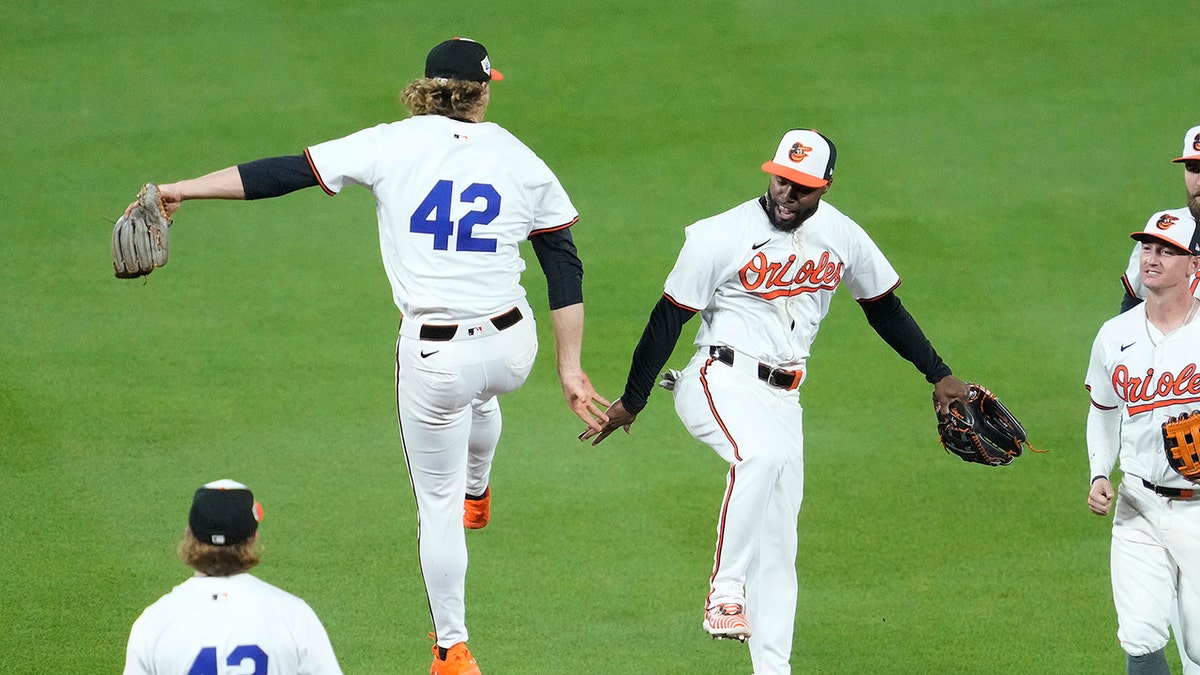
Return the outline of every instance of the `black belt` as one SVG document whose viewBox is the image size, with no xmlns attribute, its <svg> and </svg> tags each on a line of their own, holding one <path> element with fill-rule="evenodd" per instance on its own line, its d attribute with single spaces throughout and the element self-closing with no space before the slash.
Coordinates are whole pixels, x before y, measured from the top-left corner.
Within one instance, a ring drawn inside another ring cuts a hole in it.
<svg viewBox="0 0 1200 675">
<path fill-rule="evenodd" d="M 420 340 L 435 341 L 448 341 L 454 338 L 459 328 L 459 324 L 423 324 L 420 329 L 419 336 Z M 519 309 L 515 307 L 508 312 L 491 318 L 490 321 L 497 330 L 502 331 L 518 323 L 523 317 Z"/>
<path fill-rule="evenodd" d="M 776 388 L 791 390 L 798 388 L 803 378 L 803 370 L 788 370 L 774 367 L 762 362 L 758 362 L 757 374 L 759 379 Z M 730 366 L 734 365 L 735 351 L 725 346 L 712 346 L 709 355 Z"/>
<path fill-rule="evenodd" d="M 1166 487 L 1156 485 L 1142 478 L 1142 484 L 1149 489 L 1161 496 L 1171 498 L 1176 498 L 1188 500 L 1195 498 L 1197 496 L 1197 490 Z"/>
</svg>

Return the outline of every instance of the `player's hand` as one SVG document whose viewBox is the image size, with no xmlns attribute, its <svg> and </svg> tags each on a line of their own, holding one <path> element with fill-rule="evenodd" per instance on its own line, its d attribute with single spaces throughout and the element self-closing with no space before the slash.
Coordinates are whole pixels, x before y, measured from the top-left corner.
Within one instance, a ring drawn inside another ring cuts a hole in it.
<svg viewBox="0 0 1200 675">
<path fill-rule="evenodd" d="M 636 419 L 636 414 L 631 413 L 626 410 L 622 402 L 619 398 L 606 410 L 607 418 L 599 430 L 592 426 L 585 430 L 578 436 L 582 442 L 593 438 L 591 445 L 596 446 L 618 428 L 623 428 L 627 434 L 630 433 L 630 427 Z"/>
<path fill-rule="evenodd" d="M 935 383 L 932 397 L 935 413 L 940 420 L 950 414 L 950 403 L 958 401 L 962 406 L 967 403 L 969 392 L 969 385 L 953 375 L 948 375 Z"/>
<path fill-rule="evenodd" d="M 182 192 L 179 187 L 178 183 L 157 185 L 167 217 L 171 217 L 178 210 L 183 200 Z M 129 217 L 133 209 L 138 205 L 138 201 L 134 200 L 127 208 L 124 213 L 125 217 Z"/>
<path fill-rule="evenodd" d="M 598 433 L 603 430 L 603 425 L 610 420 L 601 407 L 607 408 L 611 405 L 607 400 L 595 391 L 588 377 L 583 370 L 570 372 L 560 372 L 560 379 L 565 400 L 574 413 L 588 425 L 589 429 Z"/>
<path fill-rule="evenodd" d="M 1111 483 L 1107 478 L 1101 477 L 1093 481 L 1088 498 L 1088 506 L 1093 513 L 1100 516 L 1104 516 L 1108 514 L 1114 497 L 1114 491 Z"/>
</svg>

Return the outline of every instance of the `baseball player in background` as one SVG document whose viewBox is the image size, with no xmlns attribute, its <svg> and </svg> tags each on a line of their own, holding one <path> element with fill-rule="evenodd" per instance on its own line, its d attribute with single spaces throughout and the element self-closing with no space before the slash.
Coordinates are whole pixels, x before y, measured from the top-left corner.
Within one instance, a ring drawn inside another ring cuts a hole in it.
<svg viewBox="0 0 1200 675">
<path fill-rule="evenodd" d="M 179 546 L 179 557 L 196 574 L 148 607 L 133 624 L 127 648 L 124 675 L 176 675 L 182 673 L 212 675 L 249 672 L 274 675 L 340 675 L 341 671 L 324 627 L 307 602 L 248 573 L 260 560 L 257 528 L 263 511 L 246 485 L 230 480 L 219 480 L 200 487 L 194 495 L 184 539 Z"/>
<path fill-rule="evenodd" d="M 382 258 L 402 318 L 396 352 L 396 392 L 400 431 L 418 511 L 420 562 L 436 636 L 431 675 L 474 675 L 481 670 L 467 647 L 464 591 L 468 556 L 463 527 L 483 528 L 490 519 L 490 470 L 502 427 L 498 396 L 516 390 L 529 375 L 539 346 L 533 315 L 519 278 L 525 266 L 517 246 L 528 238 L 547 278 L 551 320 L 556 338 L 558 372 L 568 406 L 597 432 L 608 402 L 597 394 L 580 364 L 583 323 L 582 268 L 569 229 L 579 216 L 558 179 L 537 155 L 501 126 L 483 120 L 490 98 L 490 82 L 502 79 L 480 42 L 455 38 L 436 45 L 426 57 L 425 76 L 410 83 L 400 96 L 411 117 L 308 147 L 303 154 L 258 160 L 193 179 L 159 186 L 170 213 L 188 199 L 259 199 L 318 185 L 331 196 L 351 185 L 365 185 L 376 198 Z"/>
<path fill-rule="evenodd" d="M 1109 477 L 1119 458 L 1123 473 L 1112 527 L 1111 574 L 1120 645 L 1126 653 L 1129 675 L 1163 675 L 1170 672 L 1164 653 L 1173 617 L 1177 617 L 1176 636 L 1186 664 L 1200 662 L 1200 489 L 1175 472 L 1166 460 L 1161 424 L 1169 417 L 1200 407 L 1200 321 L 1195 320 L 1200 301 L 1192 295 L 1191 284 L 1200 270 L 1200 233 L 1194 218 L 1179 218 L 1166 222 L 1153 219 L 1142 230 L 1131 235 L 1140 246 L 1139 275 L 1147 300 L 1103 324 L 1094 342 L 1085 382 L 1092 401 L 1087 421 L 1087 442 L 1091 479 L 1087 505 L 1095 515 L 1108 515 L 1116 495 Z"/>
<path fill-rule="evenodd" d="M 1158 225 L 1169 226 L 1177 221 L 1197 222 L 1200 218 L 1200 126 L 1195 126 L 1188 130 L 1184 138 L 1183 153 L 1172 162 L 1183 164 L 1187 202 L 1185 207 L 1158 212 L 1152 215 L 1149 222 Z M 1131 253 L 1126 271 L 1122 278 L 1125 293 L 1121 305 L 1121 312 L 1126 311 L 1146 299 L 1146 289 L 1142 282 L 1140 273 L 1141 259 L 1141 244 L 1135 244 Z M 1190 290 L 1196 297 L 1200 297 L 1200 274 L 1190 281 Z"/>
<path fill-rule="evenodd" d="M 609 409 L 601 430 L 587 429 L 579 437 L 597 444 L 618 428 L 630 428 L 678 340 L 683 324 L 698 312 L 701 316 L 695 355 L 681 373 L 669 372 L 662 383 L 673 391 L 677 413 L 691 434 L 728 462 L 727 487 L 718 512 L 716 549 L 703 620 L 704 629 L 713 637 L 748 640 L 756 675 L 789 673 L 797 593 L 797 521 L 803 495 L 803 433 L 798 388 L 807 375 L 810 348 L 836 289 L 845 283 L 866 314 L 869 323 L 896 352 L 913 363 L 934 387 L 935 410 L 941 415 L 953 401 L 966 401 L 967 385 L 953 376 L 894 292 L 901 279 L 862 227 L 822 199 L 831 186 L 836 156 L 835 144 L 815 130 L 788 130 L 763 168 L 771 176 L 764 195 L 687 227 L 685 243 L 635 351 L 623 395 Z"/>
</svg>

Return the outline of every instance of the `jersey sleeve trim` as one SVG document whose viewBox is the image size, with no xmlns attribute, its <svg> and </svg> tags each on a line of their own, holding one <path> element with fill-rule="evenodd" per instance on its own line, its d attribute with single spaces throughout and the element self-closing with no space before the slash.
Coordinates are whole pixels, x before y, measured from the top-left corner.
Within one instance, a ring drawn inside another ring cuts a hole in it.
<svg viewBox="0 0 1200 675">
<path fill-rule="evenodd" d="M 857 300 L 860 304 L 873 302 L 882 298 L 895 291 L 902 282 L 899 278 L 891 287 L 882 293 L 870 298 L 865 298 Z"/>
<path fill-rule="evenodd" d="M 668 294 L 664 292 L 664 297 L 667 301 L 676 306 L 680 308 L 688 311 L 694 313 L 701 311 L 684 304 L 677 301 Z"/>
<path fill-rule="evenodd" d="M 578 222 L 579 218 L 577 215 L 575 218 L 565 224 L 554 227 L 533 230 L 530 234 L 530 236 L 563 230 L 571 227 Z"/>
<path fill-rule="evenodd" d="M 1121 278 L 1122 284 L 1129 295 L 1136 297 L 1136 293 L 1129 282 L 1127 274 L 1123 274 Z"/>
<path fill-rule="evenodd" d="M 1101 404 L 1097 402 L 1093 399 L 1091 399 L 1091 405 L 1099 410 L 1106 411 L 1116 410 L 1118 406 L 1106 406 Z"/>
<path fill-rule="evenodd" d="M 311 156 L 309 149 L 305 148 L 304 154 L 321 188 L 330 196 L 336 196 L 337 193 L 329 188 L 326 184 L 315 164 Z"/>
</svg>

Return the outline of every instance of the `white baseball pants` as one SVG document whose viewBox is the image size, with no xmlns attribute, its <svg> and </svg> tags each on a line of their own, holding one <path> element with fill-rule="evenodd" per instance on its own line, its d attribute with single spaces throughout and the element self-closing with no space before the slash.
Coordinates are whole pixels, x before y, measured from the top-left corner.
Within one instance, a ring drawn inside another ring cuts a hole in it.
<svg viewBox="0 0 1200 675">
<path fill-rule="evenodd" d="M 500 436 L 501 416 L 497 396 L 513 391 L 524 383 L 534 363 L 538 346 L 536 328 L 531 309 L 521 305 L 522 320 L 504 330 L 496 330 L 486 317 L 460 323 L 455 337 L 447 341 L 419 340 L 419 324 L 406 321 L 401 327 L 396 356 L 396 389 L 400 431 L 408 470 L 417 505 L 419 557 L 438 644 L 448 648 L 469 638 L 465 622 L 465 580 L 468 558 L 463 522 L 463 501 L 466 493 L 479 494 L 487 487 L 494 453 Z"/>
<path fill-rule="evenodd" d="M 707 605 L 726 602 L 744 603 L 752 635 L 748 642 L 755 675 L 789 674 L 797 596 L 796 556 L 797 552 L 797 522 L 803 495 L 803 447 L 802 414 L 797 391 L 773 388 L 750 374 L 713 359 L 702 348 L 687 366 L 673 389 L 677 414 L 692 436 L 708 445 L 729 464 L 726 489 L 718 516 L 716 548 Z"/>
<path fill-rule="evenodd" d="M 1163 649 L 1169 640 L 1169 629 L 1173 623 L 1187 675 L 1200 672 L 1196 664 L 1200 662 L 1200 500 L 1184 500 L 1161 497 L 1143 485 L 1140 478 L 1128 474 L 1121 482 L 1114 520 L 1111 553 L 1111 572 L 1114 601 L 1118 617 L 1118 638 L 1123 649 L 1129 654 L 1140 655 Z"/>
</svg>

